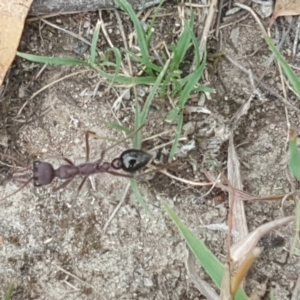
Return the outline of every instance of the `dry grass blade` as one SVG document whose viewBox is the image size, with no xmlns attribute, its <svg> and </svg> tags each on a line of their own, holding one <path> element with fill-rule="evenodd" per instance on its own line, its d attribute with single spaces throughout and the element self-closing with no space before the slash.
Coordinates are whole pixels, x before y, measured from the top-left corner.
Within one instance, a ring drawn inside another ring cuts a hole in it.
<svg viewBox="0 0 300 300">
<path fill-rule="evenodd" d="M 210 3 L 209 11 L 202 34 L 202 36 L 199 45 L 200 60 L 202 60 L 205 52 L 206 52 L 206 47 L 207 41 L 209 34 L 210 28 L 213 21 L 217 6 L 218 1 L 216 0 L 211 0 Z"/>
<path fill-rule="evenodd" d="M 96 290 L 94 286 L 87 282 L 81 279 L 77 276 L 66 270 L 58 265 L 54 264 L 55 267 L 60 271 L 71 277 L 75 280 L 76 280 L 85 286 L 92 288 L 98 295 L 100 298 L 98 299 L 107 299 L 100 291 Z"/>
<path fill-rule="evenodd" d="M 229 204 L 230 210 L 229 217 L 231 213 L 232 219 L 233 230 L 239 233 L 239 238 L 245 237 L 248 233 L 246 218 L 244 208 L 244 202 L 240 200 L 240 198 L 235 196 L 236 194 L 233 189 L 229 189 Z M 233 140 L 233 134 L 232 132 L 229 139 L 228 156 L 227 168 L 228 170 L 228 179 L 232 186 L 242 191 L 243 187 L 240 174 L 240 164 L 234 147 Z"/>
<path fill-rule="evenodd" d="M 239 267 L 237 271 L 231 281 L 231 291 L 232 295 L 235 295 L 237 290 L 239 287 L 241 283 L 245 278 L 248 272 L 252 266 L 253 264 L 259 256 L 261 252 L 260 248 L 254 248 L 251 252 L 250 251 Z"/>
<path fill-rule="evenodd" d="M 22 162 L 16 158 L 12 156 L 2 153 L 0 153 L 0 158 L 3 159 L 7 159 L 15 162 L 21 166 L 26 168 L 29 166 L 27 166 Z"/>
<path fill-rule="evenodd" d="M 198 275 L 195 267 L 196 265 L 196 261 L 194 253 L 187 246 L 187 256 L 186 265 L 188 273 L 189 280 L 191 280 L 196 288 L 200 291 L 202 295 L 204 295 L 207 299 L 212 300 L 217 300 L 220 298 L 217 294 L 209 284 Z"/>
<path fill-rule="evenodd" d="M 233 298 L 231 294 L 231 287 L 230 289 L 231 284 L 231 280 L 230 267 L 228 263 L 226 263 L 224 267 L 224 273 L 222 283 L 220 298 L 222 300 L 232 300 Z"/>
<path fill-rule="evenodd" d="M 257 85 L 265 90 L 277 99 L 281 101 L 283 103 L 289 108 L 295 111 L 300 112 L 300 110 L 292 104 L 290 103 L 275 91 L 274 90 L 274 89 L 260 80 L 261 79 L 254 75 L 253 74 L 253 79 L 256 81 Z M 227 55 L 225 55 L 224 58 L 230 62 L 232 64 L 243 72 L 247 74 L 249 74 L 249 71 L 237 61 L 235 60 L 231 57 Z"/>
<path fill-rule="evenodd" d="M 236 2 L 234 5 L 239 7 L 251 13 L 251 14 L 259 26 L 263 34 L 267 35 L 267 33 L 263 25 L 260 20 L 256 14 L 249 6 L 239 3 Z"/>
<path fill-rule="evenodd" d="M 226 192 L 230 192 L 230 191 L 234 190 L 236 198 L 237 197 L 239 197 L 239 200 L 246 201 L 272 201 L 285 200 L 288 198 L 292 198 L 296 195 L 298 195 L 298 193 L 296 193 L 292 192 L 292 193 L 276 195 L 266 196 L 261 197 L 250 194 L 243 191 L 226 185 L 219 180 L 218 181 L 219 176 L 216 178 L 212 173 L 204 171 L 205 176 L 212 182 L 214 183 L 214 186 L 219 188 Z M 228 179 L 223 175 L 222 179 L 228 183 Z"/>
<path fill-rule="evenodd" d="M 105 224 L 102 231 L 102 234 L 105 234 L 108 227 L 114 218 L 121 207 L 124 203 L 130 187 L 130 183 L 128 183 L 125 190 L 123 195 L 121 199 L 116 207 Z"/>
<path fill-rule="evenodd" d="M 165 170 L 159 170 L 159 172 L 173 179 L 186 184 L 193 186 L 207 186 L 215 184 L 212 182 L 196 182 L 192 181 L 177 177 L 171 174 Z"/>
<path fill-rule="evenodd" d="M 230 252 L 231 258 L 233 262 L 238 262 L 242 260 L 245 256 L 255 248 L 258 242 L 264 235 L 268 233 L 272 230 L 278 228 L 291 222 L 295 220 L 294 216 L 288 216 L 290 217 L 285 217 L 280 219 L 274 220 L 265 224 L 264 224 L 256 229 L 250 233 L 245 237 L 231 247 Z"/>
<path fill-rule="evenodd" d="M 34 98 L 39 94 L 48 88 L 64 80 L 73 76 L 76 76 L 83 73 L 87 72 L 89 70 L 83 70 L 81 71 L 75 72 L 71 74 L 69 74 L 54 81 L 46 85 L 45 86 L 34 93 L 32 95 L 29 99 L 25 101 L 25 102 L 19 110 L 17 114 L 18 117 L 22 112 L 25 107 L 28 103 L 28 102 Z"/>
<path fill-rule="evenodd" d="M 72 32 L 73 31 L 66 30 L 66 29 L 55 24 L 48 21 L 43 18 L 41 18 L 41 21 L 50 26 L 67 34 L 81 41 L 90 46 L 91 46 L 91 45 L 90 41 L 87 40 L 81 36 Z"/>
<path fill-rule="evenodd" d="M 300 275 L 297 280 L 297 282 L 294 289 L 291 300 L 298 300 L 300 295 Z"/>
</svg>

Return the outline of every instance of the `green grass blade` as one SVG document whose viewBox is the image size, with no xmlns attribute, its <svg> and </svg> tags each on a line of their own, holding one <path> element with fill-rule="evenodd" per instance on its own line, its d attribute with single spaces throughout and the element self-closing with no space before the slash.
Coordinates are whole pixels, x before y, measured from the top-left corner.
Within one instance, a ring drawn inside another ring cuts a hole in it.
<svg viewBox="0 0 300 300">
<path fill-rule="evenodd" d="M 141 110 L 140 105 L 137 98 L 135 98 L 135 129 L 139 128 L 142 124 L 141 119 Z M 134 137 L 133 140 L 133 147 L 137 149 L 140 149 L 142 140 L 142 132 L 139 131 Z"/>
<path fill-rule="evenodd" d="M 136 110 L 139 109 L 139 105 L 140 104 L 136 103 L 135 122 L 135 128 L 139 127 L 146 122 L 149 112 L 150 106 L 158 90 L 168 68 L 170 61 L 171 60 L 168 60 L 156 80 L 146 100 L 142 110 L 140 112 Z M 133 144 L 135 148 L 140 148 L 142 137 L 142 136 L 141 132 L 138 132 L 135 137 L 133 141 Z"/>
<path fill-rule="evenodd" d="M 174 56 L 170 65 L 170 71 L 178 70 L 179 68 L 180 63 L 182 62 L 188 49 L 189 49 L 191 40 L 190 31 L 187 27 L 187 23 L 180 37 L 176 46 L 176 49 L 175 47 L 173 48 L 174 52 Z"/>
<path fill-rule="evenodd" d="M 166 72 L 167 72 L 169 66 L 170 60 L 167 60 L 162 70 L 156 80 L 147 98 L 143 108 L 141 112 L 141 124 L 144 124 L 146 121 L 147 117 L 149 113 L 149 109 L 151 104 L 164 77 Z"/>
<path fill-rule="evenodd" d="M 61 65 L 80 65 L 89 66 L 89 65 L 86 61 L 70 58 L 64 58 L 54 57 L 42 56 L 30 54 L 20 52 L 16 52 L 18 56 L 33 62 L 48 64 Z"/>
<path fill-rule="evenodd" d="M 103 62 L 99 65 L 102 67 L 113 68 L 115 69 L 117 67 L 116 63 L 105 61 L 107 62 Z"/>
<path fill-rule="evenodd" d="M 300 180 L 300 152 L 297 146 L 297 135 L 295 130 L 291 129 L 290 131 L 289 150 L 289 156 L 290 154 L 289 161 L 289 167 L 292 174 L 299 180 Z"/>
<path fill-rule="evenodd" d="M 171 122 L 175 121 L 178 117 L 178 113 L 179 114 L 181 109 L 178 107 L 174 107 L 173 110 L 172 108 L 170 112 L 169 110 L 169 112 L 166 119 L 167 122 Z"/>
<path fill-rule="evenodd" d="M 121 67 L 121 63 L 122 59 L 120 51 L 116 48 L 115 47 L 110 49 L 114 53 L 116 60 L 115 74 L 110 83 L 109 88 L 113 86 L 114 82 L 115 82 L 117 77 L 120 72 Z"/>
<path fill-rule="evenodd" d="M 298 201 L 296 207 L 295 222 L 295 226 L 296 232 L 300 233 L 300 201 Z"/>
<path fill-rule="evenodd" d="M 115 80 L 115 83 L 123 85 L 130 85 L 130 86 L 142 84 L 147 85 L 151 85 L 155 83 L 156 77 L 149 76 L 137 77 L 129 77 L 121 75 L 116 76 L 116 75 L 109 74 L 100 69 L 97 65 L 93 64 L 93 65 L 89 66 L 94 69 L 100 76 L 109 81 Z"/>
<path fill-rule="evenodd" d="M 221 288 L 222 280 L 224 273 L 224 268 L 222 264 L 198 237 L 185 225 L 183 223 L 173 210 L 165 203 L 163 201 L 163 204 L 173 222 L 174 222 L 189 247 L 196 257 L 199 262 L 206 272 L 211 278 L 219 288 Z M 249 299 L 248 298 L 244 291 L 240 287 L 234 299 L 243 300 Z"/>
<path fill-rule="evenodd" d="M 266 35 L 264 37 L 269 47 L 284 71 L 295 91 L 298 97 L 300 98 L 300 83 L 299 79 L 296 75 L 295 73 L 286 61 L 279 51 L 275 46 L 270 38 Z"/>
<path fill-rule="evenodd" d="M 194 33 L 193 27 L 188 27 L 189 33 L 191 37 L 191 39 L 194 49 L 195 61 L 195 65 L 197 66 L 201 63 L 200 58 L 199 47 L 199 43 L 197 38 Z"/>
<path fill-rule="evenodd" d="M 194 29 L 194 16 L 192 12 L 190 19 L 186 21 L 185 20 L 184 29 L 176 45 L 172 44 L 172 48 L 174 55 L 174 57 L 170 65 L 170 69 L 171 71 L 178 70 L 180 65 L 184 60 L 186 54 L 192 43 L 194 47 L 194 52 L 196 56 L 196 60 L 198 63 L 200 59 L 199 50 L 197 39 L 193 31 Z"/>
<path fill-rule="evenodd" d="M 151 214 L 151 213 L 146 203 L 143 198 L 143 196 L 142 196 L 137 184 L 137 181 L 135 179 L 131 179 L 130 184 L 131 182 L 131 187 L 140 205 L 150 214 Z"/>
<path fill-rule="evenodd" d="M 204 71 L 205 65 L 206 65 L 204 60 L 202 63 L 194 72 L 183 79 L 186 83 L 184 87 L 182 92 L 181 92 L 178 104 L 178 108 L 173 108 L 170 112 L 167 117 L 167 121 L 174 121 L 176 118 L 176 112 L 180 113 L 180 111 L 184 106 L 188 100 L 191 94 L 195 89 L 195 87 L 195 86 L 200 79 Z M 201 87 L 201 89 L 205 90 L 209 92 L 213 91 L 212 89 L 205 87 Z M 170 152 L 169 160 L 173 159 L 173 154 L 172 156 Z M 174 148 L 172 152 L 177 150 L 175 149 L 178 147 L 173 144 Z M 200 89 L 200 87 L 197 87 L 196 89 Z M 177 130 L 179 130 L 179 128 L 177 125 Z M 177 131 L 176 134 L 178 133 Z"/>
<path fill-rule="evenodd" d="M 128 128 L 117 123 L 112 122 L 108 122 L 101 120 L 100 119 L 100 123 L 104 124 L 109 127 L 113 129 L 117 129 L 116 130 L 125 132 L 127 136 L 128 135 L 131 134 L 130 128 L 129 130 Z"/>
<path fill-rule="evenodd" d="M 129 3 L 125 0 L 115 0 L 115 1 L 121 9 L 123 9 L 129 16 L 134 25 L 134 27 L 136 31 L 138 44 L 143 57 L 149 59 L 149 54 L 148 47 L 146 41 L 146 37 L 145 32 L 137 16 Z"/>
<path fill-rule="evenodd" d="M 196 93 L 203 92 L 211 94 L 215 93 L 217 92 L 213 89 L 209 87 L 201 85 L 201 86 L 198 87 L 193 90 L 193 93 Z"/>
<path fill-rule="evenodd" d="M 154 32 L 155 32 L 154 27 L 155 21 L 160 10 L 162 5 L 164 2 L 165 1 L 161 0 L 159 4 L 154 10 L 153 16 L 150 22 L 149 27 L 147 31 L 147 37 L 146 42 L 149 49 L 150 45 Z"/>
<path fill-rule="evenodd" d="M 185 86 L 184 87 L 179 99 L 178 106 L 182 109 L 189 98 L 191 93 L 194 89 L 196 85 L 199 81 L 203 74 L 206 64 L 206 63 L 204 60 L 193 73 L 187 76 L 188 78 L 188 80 Z"/>
<path fill-rule="evenodd" d="M 82 65 L 93 69 L 104 79 L 110 81 L 114 81 L 119 84 L 126 85 L 136 85 L 140 84 L 151 85 L 155 83 L 156 77 L 154 76 L 133 77 L 129 77 L 121 75 L 116 76 L 115 74 L 110 74 L 103 71 L 98 65 L 94 64 L 84 61 L 71 58 L 64 58 L 48 57 L 29 54 L 18 52 L 17 53 L 18 56 L 33 62 L 41 63 L 45 63 L 57 65 Z"/>
<path fill-rule="evenodd" d="M 170 162 L 172 161 L 176 152 L 178 147 L 179 139 L 180 138 L 183 124 L 183 114 L 181 111 L 177 117 L 177 127 L 176 129 L 174 141 L 171 149 L 170 152 L 168 160 Z"/>
<path fill-rule="evenodd" d="M 96 25 L 95 28 L 93 35 L 91 46 L 90 62 L 92 63 L 96 63 L 95 62 L 97 47 L 97 43 L 99 35 L 100 30 L 100 26 L 101 24 L 99 20 L 98 20 Z"/>
<path fill-rule="evenodd" d="M 276 300 L 274 293 L 275 295 L 274 290 L 272 287 L 270 294 L 270 300 Z"/>
<path fill-rule="evenodd" d="M 298 243 L 299 243 L 300 237 L 299 239 L 300 227 L 300 203 L 299 199 L 298 199 L 295 212 L 295 234 L 292 241 L 290 251 L 290 255 L 293 256 Z"/>
<path fill-rule="evenodd" d="M 12 296 L 13 290 L 13 283 L 11 283 L 8 289 L 5 294 L 4 300 L 10 300 Z"/>
<path fill-rule="evenodd" d="M 145 67 L 146 67 L 146 71 L 152 70 L 157 72 L 161 72 L 162 68 L 159 66 L 153 63 L 149 60 L 149 57 L 146 58 L 142 56 L 142 57 L 137 55 L 134 53 L 128 50 L 124 49 L 124 52 L 128 54 L 137 62 L 141 64 Z"/>
<path fill-rule="evenodd" d="M 178 70 L 172 71 L 169 70 L 168 74 L 164 80 L 161 87 L 160 92 L 161 97 L 163 98 L 165 95 L 169 85 L 172 83 L 173 84 L 175 82 L 180 80 L 181 78 L 181 74 L 182 72 Z M 174 92 L 174 89 L 173 90 Z"/>
</svg>

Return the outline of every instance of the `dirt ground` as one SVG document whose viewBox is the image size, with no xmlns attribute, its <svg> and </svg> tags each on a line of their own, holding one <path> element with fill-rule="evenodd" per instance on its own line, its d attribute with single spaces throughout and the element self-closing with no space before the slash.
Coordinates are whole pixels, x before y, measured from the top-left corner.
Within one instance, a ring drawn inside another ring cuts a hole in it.
<svg viewBox="0 0 300 300">
<path fill-rule="evenodd" d="M 2 298 L 10 283 L 14 282 L 14 299 L 206 299 L 189 277 L 186 266 L 187 252 L 186 245 L 167 215 L 159 199 L 163 198 L 222 261 L 226 261 L 226 232 L 206 229 L 205 225 L 227 223 L 228 201 L 217 202 L 221 191 L 217 189 L 203 198 L 209 188 L 198 188 L 180 183 L 160 174 L 147 181 L 138 181 L 152 216 L 143 210 L 130 190 L 126 193 L 129 179 L 102 174 L 88 180 L 76 199 L 76 190 L 80 182 L 79 177 L 65 188 L 54 192 L 52 188 L 60 183 L 37 189 L 30 184 L 20 192 L 0 203 L 0 235 L 3 241 L 0 251 L 0 297 Z M 134 119 L 133 92 L 126 87 L 114 87 L 107 93 L 107 84 L 92 71 L 77 67 L 44 66 L 17 58 L 9 73 L 1 97 L 0 150 L 30 166 L 35 159 L 46 160 L 58 167 L 62 162 L 61 156 L 69 158 L 77 164 L 85 160 L 84 132 L 90 129 L 105 139 L 91 139 L 91 159 L 99 158 L 101 150 L 122 137 L 121 133 L 108 127 L 104 122 L 118 122 L 132 128 Z M 244 191 L 261 196 L 288 193 L 291 189 L 286 176 L 287 121 L 299 128 L 299 113 L 288 108 L 275 96 L 282 94 L 279 74 L 273 63 L 262 81 L 272 89 L 273 94 L 262 88 L 252 102 L 248 114 L 242 118 L 236 130 L 234 143 L 240 160 Z M 228 140 L 222 140 L 222 132 L 241 105 L 247 101 L 252 91 L 248 76 L 225 59 L 221 59 L 217 66 L 210 64 L 205 79 L 207 85 L 217 90 L 209 99 L 198 96 L 192 99 L 188 105 L 206 108 L 209 113 L 194 112 L 185 115 L 185 129 L 183 134 L 187 139 L 182 145 L 195 140 L 196 147 L 183 157 L 177 156 L 177 161 L 186 166 L 173 174 L 189 180 L 207 181 L 201 170 L 226 171 Z M 276 230 L 261 242 L 262 254 L 249 273 L 245 288 L 248 294 L 260 284 L 266 284 L 267 290 L 263 299 L 269 299 L 272 288 L 276 299 L 291 299 L 299 273 L 299 243 L 294 254 L 289 255 L 294 229 L 292 224 Z M 221 28 L 223 51 L 259 77 L 263 72 L 270 53 L 254 20 L 249 15 Z M 78 40 L 39 21 L 33 21 L 26 24 L 19 51 L 35 54 L 82 58 L 78 51 L 81 45 Z M 289 200 L 282 205 L 277 201 L 245 203 L 248 226 L 250 231 L 269 221 L 293 214 L 295 204 Z M 98 17 L 96 13 L 52 17 L 47 20 L 90 40 Z M 176 127 L 164 122 L 171 105 L 167 99 L 156 99 L 142 136 L 146 138 Z M 174 37 L 174 31 L 180 24 L 176 6 L 166 5 L 161 10 L 169 16 L 157 18 L 156 39 L 169 43 Z M 18 163 L 2 158 L 0 168 L 0 198 L 20 188 L 21 184 L 11 177 Z M 102 12 L 107 31 L 115 46 L 122 47 L 123 43 L 114 12 Z M 290 30 L 281 51 L 299 73 L 300 64 L 299 55 L 292 59 L 291 52 L 296 25 Z M 143 145 L 145 150 L 170 141 L 173 133 L 151 139 Z M 108 162 L 132 145 L 127 141 L 111 150 L 106 156 Z M 288 19 L 279 19 L 274 30 L 281 36 L 289 26 Z M 81 72 L 55 83 L 31 99 L 32 94 L 59 79 L 76 72 Z M 149 87 L 138 87 L 138 95 L 142 102 L 149 92 Z M 298 99 L 288 90 L 288 101 L 299 109 Z M 98 46 L 103 51 L 109 47 L 102 34 Z M 132 28 L 127 18 L 122 16 L 126 33 L 130 33 Z M 198 264 L 197 271 L 200 278 L 210 281 Z M 110 219 L 117 205 L 125 197 L 125 201 L 114 217 Z M 123 92 L 124 96 L 118 110 L 115 102 Z M 266 28 L 270 19 L 262 16 L 262 21 Z"/>
</svg>

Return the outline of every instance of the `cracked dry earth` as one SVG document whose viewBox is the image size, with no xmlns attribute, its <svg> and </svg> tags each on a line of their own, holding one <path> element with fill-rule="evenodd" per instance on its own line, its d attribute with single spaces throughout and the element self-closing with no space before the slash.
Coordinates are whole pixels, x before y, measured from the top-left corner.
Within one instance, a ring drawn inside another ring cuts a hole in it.
<svg viewBox="0 0 300 300">
<path fill-rule="evenodd" d="M 180 217 L 206 244 L 222 262 L 226 261 L 226 231 L 207 230 L 205 225 L 225 223 L 227 219 L 228 202 L 215 202 L 220 192 L 216 189 L 206 197 L 202 197 L 208 190 L 178 183 L 161 174 L 156 174 L 151 180 L 139 180 L 141 192 L 152 214 L 151 216 L 141 208 L 131 191 L 126 194 L 128 179 L 101 173 L 87 181 L 76 199 L 76 191 L 81 179 L 74 180 L 65 188 L 53 193 L 53 188 L 59 184 L 36 189 L 30 184 L 20 192 L 0 203 L 0 229 L 2 240 L 0 251 L 0 291 L 2 299 L 10 283 L 14 282 L 14 299 L 205 299 L 189 276 L 186 265 L 188 253 L 184 242 L 162 207 L 159 199 L 164 199 L 177 212 Z M 77 164 L 85 160 L 84 131 L 91 130 L 104 139 L 91 140 L 91 160 L 99 158 L 101 150 L 123 137 L 121 133 L 106 126 L 104 122 L 119 122 L 132 128 L 134 115 L 132 90 L 117 86 L 106 92 L 107 84 L 91 71 L 80 68 L 48 66 L 41 71 L 41 65 L 28 62 L 17 58 L 10 71 L 1 100 L 1 151 L 16 157 L 29 166 L 35 159 L 46 160 L 57 167 L 62 163 L 62 156 L 69 158 Z M 182 147 L 194 140 L 196 146 L 184 156 L 175 156 L 181 166 L 174 174 L 185 179 L 207 181 L 199 169 L 226 171 L 228 128 L 230 120 L 252 92 L 248 76 L 223 59 L 218 66 L 226 91 L 213 71 L 207 73 L 206 84 L 217 90 L 209 99 L 197 94 L 188 102 L 190 112 L 185 115 Z M 248 114 L 241 119 L 236 129 L 234 142 L 241 164 L 242 179 L 245 191 L 260 196 L 286 193 L 290 190 L 285 171 L 287 131 L 285 107 L 279 100 L 263 89 L 259 89 L 260 94 L 252 101 Z M 294 233 L 293 224 L 275 231 L 261 241 L 262 254 L 251 270 L 246 281 L 246 290 L 249 295 L 259 284 L 266 284 L 265 299 L 269 299 L 272 288 L 276 299 L 290 299 L 299 275 L 299 244 L 293 256 L 288 255 Z M 257 24 L 249 17 L 222 30 L 224 51 L 259 76 L 264 70 L 263 65 L 270 54 L 260 34 Z M 46 25 L 32 22 L 26 26 L 20 47 L 21 51 L 44 55 L 79 57 L 73 51 L 78 41 Z M 143 132 L 145 138 L 172 129 L 172 132 L 143 143 L 145 151 L 171 140 L 176 126 L 164 122 L 171 105 L 166 99 L 156 99 Z M 294 203 L 287 201 L 282 210 L 280 202 L 247 202 L 245 206 L 248 225 L 250 231 L 267 222 L 283 216 L 293 214 Z M 82 30 L 83 36 L 90 38 L 98 14 L 88 14 L 53 17 L 48 20 L 75 32 Z M 162 10 L 170 14 L 168 18 L 158 18 L 158 39 L 172 41 L 172 28 L 179 23 L 176 6 L 165 5 Z M 12 177 L 14 162 L 6 159 L 1 162 L 1 195 L 6 195 L 21 187 Z M 111 12 L 103 12 L 109 34 L 117 47 L 122 47 L 122 39 Z M 273 65 L 263 80 L 280 95 L 280 76 Z M 105 157 L 109 161 L 131 146 L 129 140 L 111 150 Z M 29 101 L 32 94 L 52 82 L 74 72 L 83 72 L 58 82 Z M 294 33 L 293 29 L 282 49 L 288 60 Z M 288 109 L 289 120 L 299 129 L 299 113 Z M 231 33 L 239 27 L 238 48 L 232 46 Z M 139 100 L 143 101 L 149 92 L 149 88 L 138 87 Z M 196 264 L 197 275 L 213 285 L 200 266 Z M 107 223 L 116 207 L 124 196 L 125 201 L 111 222 Z M 290 91 L 288 100 L 299 109 L 299 103 Z M 99 45 L 103 51 L 108 47 L 104 38 L 100 38 Z M 122 92 L 124 96 L 118 110 L 115 101 Z M 283 18 L 278 24 L 281 29 L 287 26 Z M 198 105 L 205 113 L 192 111 Z M 299 66 L 298 56 L 293 60 L 293 65 Z M 131 28 L 124 19 L 128 36 Z"/>
</svg>

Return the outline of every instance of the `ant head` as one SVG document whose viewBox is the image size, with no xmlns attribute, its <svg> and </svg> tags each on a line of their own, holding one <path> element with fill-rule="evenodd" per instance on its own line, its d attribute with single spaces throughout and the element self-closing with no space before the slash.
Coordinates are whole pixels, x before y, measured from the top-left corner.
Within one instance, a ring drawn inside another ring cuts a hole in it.
<svg viewBox="0 0 300 300">
<path fill-rule="evenodd" d="M 55 171 L 53 167 L 50 163 L 38 161 L 35 161 L 33 164 L 33 182 L 35 187 L 43 186 L 51 183 L 55 176 Z"/>
<path fill-rule="evenodd" d="M 130 173 L 133 172 L 137 171 L 148 164 L 150 161 L 152 157 L 150 154 L 142 150 L 134 149 L 130 149 L 123 152 L 120 157 L 112 161 L 112 166 L 115 167 L 114 163 L 117 164 L 118 162 L 118 168 Z"/>
</svg>

